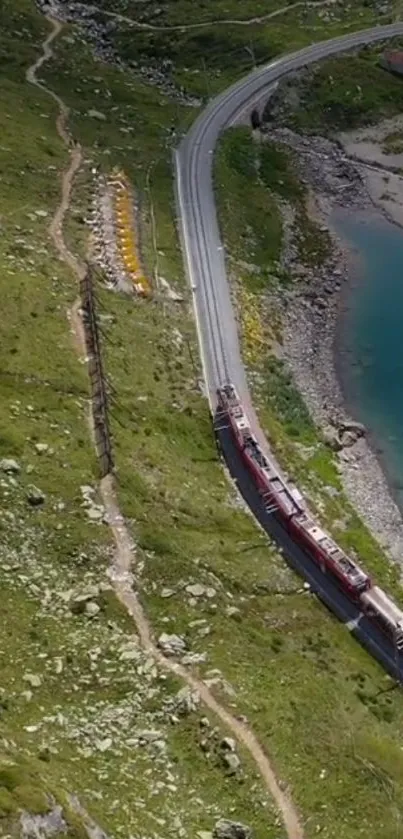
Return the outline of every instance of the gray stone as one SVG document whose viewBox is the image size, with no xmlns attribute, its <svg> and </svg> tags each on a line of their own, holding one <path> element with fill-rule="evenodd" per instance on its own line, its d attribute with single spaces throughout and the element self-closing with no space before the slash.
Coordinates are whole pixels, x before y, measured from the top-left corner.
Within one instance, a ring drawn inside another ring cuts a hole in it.
<svg viewBox="0 0 403 839">
<path fill-rule="evenodd" d="M 197 583 L 195 584 L 190 584 L 186 586 L 186 593 L 187 593 L 193 597 L 198 598 L 204 596 L 206 592 L 206 590 L 205 586 Z"/>
<path fill-rule="evenodd" d="M 332 450 L 336 451 L 340 451 L 342 445 L 339 439 L 338 433 L 337 429 L 330 425 L 323 428 L 323 437 L 325 442 Z"/>
<path fill-rule="evenodd" d="M 168 656 L 181 655 L 186 649 L 186 642 L 184 638 L 180 636 L 174 634 L 170 635 L 166 633 L 162 633 L 158 639 L 158 645 L 161 650 Z"/>
<path fill-rule="evenodd" d="M 224 737 L 220 744 L 221 748 L 227 751 L 234 752 L 236 751 L 236 741 L 232 738 L 228 737 Z"/>
<path fill-rule="evenodd" d="M 92 601 L 87 601 L 85 604 L 85 614 L 89 617 L 91 618 L 96 616 L 100 611 L 100 607 L 96 602 Z"/>
<path fill-rule="evenodd" d="M 235 774 L 239 768 L 241 764 L 239 757 L 235 753 L 231 752 L 227 752 L 222 755 L 222 759 L 225 767 L 229 770 L 230 774 Z"/>
<path fill-rule="evenodd" d="M 42 505 L 45 501 L 46 496 L 39 488 L 33 485 L 31 485 L 27 488 L 26 495 L 28 501 L 31 506 L 37 506 Z"/>
<path fill-rule="evenodd" d="M 163 738 L 161 736 L 161 732 L 154 730 L 143 730 L 138 733 L 138 741 L 140 745 L 145 745 L 159 741 Z"/>
<path fill-rule="evenodd" d="M 134 648 L 130 648 L 123 650 L 120 654 L 119 659 L 122 661 L 134 661 L 138 660 L 141 656 L 141 654 L 138 649 Z"/>
<path fill-rule="evenodd" d="M 110 738 L 106 738 L 102 740 L 97 740 L 95 744 L 97 749 L 102 752 L 104 752 L 111 748 L 112 744 L 112 739 Z"/>
<path fill-rule="evenodd" d="M 20 814 L 21 839 L 47 839 L 47 837 L 53 837 L 66 834 L 68 830 L 68 826 L 63 817 L 62 807 L 57 804 L 49 813 L 42 815 L 33 815 L 25 811 Z"/>
<path fill-rule="evenodd" d="M 179 691 L 174 698 L 175 708 L 178 713 L 182 715 L 186 715 L 198 710 L 200 703 L 200 695 L 197 691 L 193 691 L 186 686 Z"/>
<path fill-rule="evenodd" d="M 5 458 L 0 461 L 0 471 L 4 472 L 8 474 L 18 474 L 21 470 L 21 468 L 17 461 L 13 459 L 9 459 Z"/>
<path fill-rule="evenodd" d="M 106 118 L 105 114 L 94 109 L 90 109 L 88 112 L 88 116 L 89 116 L 96 119 L 104 121 Z"/>
<path fill-rule="evenodd" d="M 36 674 L 27 673 L 23 675 L 23 680 L 27 682 L 32 686 L 30 687 L 40 687 L 42 683 L 41 677 L 40 676 Z"/>
<path fill-rule="evenodd" d="M 203 663 L 207 660 L 207 653 L 188 653 L 182 657 L 182 663 L 186 665 L 193 665 Z"/>
<path fill-rule="evenodd" d="M 43 454 L 47 452 L 49 448 L 48 444 L 44 443 L 36 443 L 35 445 L 35 449 L 38 454 Z"/>
<path fill-rule="evenodd" d="M 251 839 L 252 835 L 251 828 L 240 823 L 231 821 L 226 819 L 220 819 L 216 824 L 213 830 L 213 835 L 214 839 Z"/>
<path fill-rule="evenodd" d="M 103 518 L 104 514 L 104 510 L 100 508 L 96 507 L 90 507 L 87 511 L 87 516 L 93 521 L 99 521 Z"/>
<path fill-rule="evenodd" d="M 241 610 L 237 607 L 233 606 L 227 606 L 225 610 L 226 612 L 227 617 L 234 617 L 240 614 Z"/>
</svg>

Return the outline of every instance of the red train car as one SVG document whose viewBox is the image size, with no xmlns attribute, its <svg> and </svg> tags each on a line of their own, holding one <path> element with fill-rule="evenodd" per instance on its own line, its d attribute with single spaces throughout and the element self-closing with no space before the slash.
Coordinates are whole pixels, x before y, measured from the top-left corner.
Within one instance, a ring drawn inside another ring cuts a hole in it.
<svg viewBox="0 0 403 839">
<path fill-rule="evenodd" d="M 280 517 L 293 539 L 321 569 L 323 573 L 329 573 L 348 597 L 358 603 L 363 613 L 390 638 L 397 652 L 403 651 L 403 611 L 379 588 L 373 585 L 370 576 L 336 544 L 333 539 L 316 525 L 304 510 L 302 497 L 298 491 L 288 486 L 261 450 L 258 443 L 252 433 L 250 425 L 233 384 L 228 384 L 217 391 L 219 409 L 228 419 L 236 445 L 246 467 L 261 495 L 273 511 Z"/>
<path fill-rule="evenodd" d="M 324 573 L 329 573 L 335 578 L 342 589 L 355 600 L 359 599 L 361 594 L 371 587 L 371 577 L 355 562 L 335 543 L 331 537 L 318 527 L 306 514 L 301 516 L 293 517 L 290 522 L 290 530 L 295 540 L 321 568 Z"/>
<path fill-rule="evenodd" d="M 228 384 L 217 390 L 219 408 L 225 413 L 228 418 L 230 425 L 237 447 L 242 449 L 246 438 L 251 434 L 250 426 L 234 386 L 232 384 Z"/>
<path fill-rule="evenodd" d="M 329 573 L 338 583 L 344 592 L 357 601 L 362 593 L 371 587 L 371 579 L 361 567 L 345 554 L 337 544 L 307 516 L 302 505 L 302 496 L 296 491 L 291 490 L 283 480 L 262 452 L 251 431 L 250 426 L 235 389 L 232 385 L 228 385 L 218 391 L 219 404 L 228 417 L 236 443 L 246 467 L 260 493 L 283 522 L 295 541 L 320 567 L 323 573 Z"/>
<path fill-rule="evenodd" d="M 398 651 L 403 651 L 403 612 L 378 586 L 372 586 L 370 589 L 361 595 L 360 602 L 364 614 L 384 632 L 392 641 Z"/>
<path fill-rule="evenodd" d="M 302 512 L 303 509 L 301 505 L 302 497 L 296 490 L 290 490 L 269 461 L 262 452 L 258 443 L 253 435 L 247 418 L 243 410 L 237 393 L 233 385 L 227 385 L 218 390 L 218 400 L 220 407 L 227 415 L 237 447 L 239 448 L 242 459 L 264 500 L 279 514 L 283 521 L 287 521 L 291 515 Z"/>
</svg>

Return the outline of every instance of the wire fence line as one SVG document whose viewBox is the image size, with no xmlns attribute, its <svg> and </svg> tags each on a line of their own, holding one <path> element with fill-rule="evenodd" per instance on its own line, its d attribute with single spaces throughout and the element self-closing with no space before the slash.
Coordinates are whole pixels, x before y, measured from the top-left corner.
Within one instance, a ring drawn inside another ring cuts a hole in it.
<svg viewBox="0 0 403 839">
<path fill-rule="evenodd" d="M 102 478 L 113 471 L 114 464 L 111 435 L 108 416 L 108 388 L 102 360 L 100 337 L 100 331 L 97 317 L 96 304 L 96 297 L 94 291 L 94 276 L 91 267 L 87 266 L 86 274 L 80 281 L 80 294 L 85 338 L 88 361 L 88 370 L 90 379 L 92 414 L 96 449 Z"/>
</svg>

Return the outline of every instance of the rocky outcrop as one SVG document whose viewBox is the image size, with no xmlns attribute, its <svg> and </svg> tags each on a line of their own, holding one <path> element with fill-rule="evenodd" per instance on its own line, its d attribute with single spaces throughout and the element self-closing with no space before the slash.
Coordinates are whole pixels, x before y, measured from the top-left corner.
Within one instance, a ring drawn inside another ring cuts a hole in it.
<svg viewBox="0 0 403 839">
<path fill-rule="evenodd" d="M 341 451 L 342 449 L 351 447 L 366 434 L 365 426 L 358 422 L 345 420 L 335 424 L 330 424 L 323 429 L 323 437 L 328 446 L 335 451 Z"/>
<path fill-rule="evenodd" d="M 68 826 L 64 818 L 62 809 L 58 804 L 49 813 L 42 815 L 34 815 L 27 812 L 22 812 L 20 818 L 20 835 L 21 839 L 48 839 L 48 838 L 66 835 L 68 830 Z"/>
<path fill-rule="evenodd" d="M 187 645 L 185 639 L 181 636 L 173 634 L 162 633 L 158 639 L 158 645 L 159 647 L 165 655 L 170 656 L 182 655 L 186 651 Z"/>
<path fill-rule="evenodd" d="M 5 459 L 0 460 L 0 471 L 9 474 L 17 474 L 22 470 L 19 464 L 16 460 L 8 458 L 3 458 Z"/>
<path fill-rule="evenodd" d="M 251 839 L 252 835 L 251 828 L 242 824 L 242 823 L 232 821 L 225 819 L 220 819 L 216 824 L 213 831 L 213 835 L 214 839 Z"/>
</svg>

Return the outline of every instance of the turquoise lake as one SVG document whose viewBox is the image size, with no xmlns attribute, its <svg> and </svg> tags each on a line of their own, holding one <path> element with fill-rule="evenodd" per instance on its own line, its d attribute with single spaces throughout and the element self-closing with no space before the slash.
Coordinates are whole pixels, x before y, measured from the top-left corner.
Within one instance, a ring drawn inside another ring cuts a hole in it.
<svg viewBox="0 0 403 839">
<path fill-rule="evenodd" d="M 343 314 L 341 318 L 338 339 L 338 362 L 340 379 L 348 408 L 355 418 L 364 423 L 370 433 L 371 443 L 381 460 L 399 506 L 403 511 L 403 229 L 378 218 L 364 217 L 337 212 L 333 220 L 333 227 L 353 251 L 352 287 L 345 292 Z"/>
</svg>

